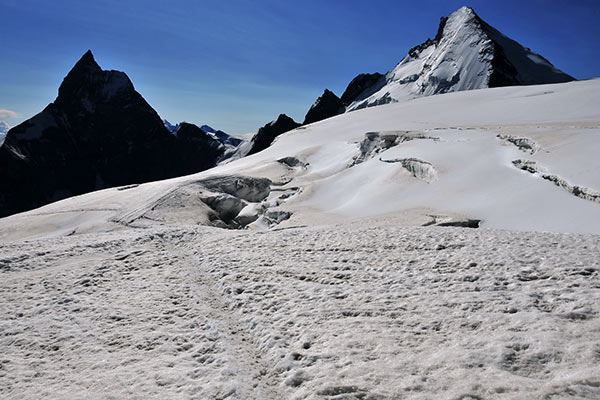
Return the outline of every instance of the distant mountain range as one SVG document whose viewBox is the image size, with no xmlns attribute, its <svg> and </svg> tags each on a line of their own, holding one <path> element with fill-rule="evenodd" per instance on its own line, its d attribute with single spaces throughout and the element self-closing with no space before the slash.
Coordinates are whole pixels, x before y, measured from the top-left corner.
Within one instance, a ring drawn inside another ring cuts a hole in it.
<svg viewBox="0 0 600 400">
<path fill-rule="evenodd" d="M 494 87 L 569 82 L 575 78 L 557 69 L 545 58 L 507 37 L 484 21 L 469 7 L 463 7 L 446 17 L 442 17 L 435 37 L 413 47 L 397 66 L 384 75 L 379 73 L 364 73 L 357 76 L 350 82 L 340 98 L 327 88 L 310 108 L 306 115 L 302 125 L 313 123 L 353 110 L 437 94 Z"/>
<path fill-rule="evenodd" d="M 0 170 L 4 171 L 0 184 L 0 217 L 26 210 L 68 197 L 100 189 L 169 178 L 205 170 L 228 158 L 237 158 L 256 153 L 268 147 L 279 135 L 303 125 L 314 123 L 353 110 L 430 95 L 491 87 L 566 82 L 575 79 L 555 68 L 549 61 L 505 36 L 482 20 L 471 8 L 463 7 L 447 17 L 441 18 L 436 36 L 411 49 L 398 65 L 386 74 L 360 74 L 351 81 L 341 97 L 326 89 L 310 108 L 301 124 L 284 114 L 263 127 L 246 143 L 208 125 L 198 126 L 184 122 L 174 125 L 161 118 L 134 88 L 126 74 L 118 71 L 104 71 L 99 67 L 90 51 L 86 52 L 64 79 L 59 89 L 58 97 L 40 113 L 10 130 L 0 151 Z"/>
</svg>

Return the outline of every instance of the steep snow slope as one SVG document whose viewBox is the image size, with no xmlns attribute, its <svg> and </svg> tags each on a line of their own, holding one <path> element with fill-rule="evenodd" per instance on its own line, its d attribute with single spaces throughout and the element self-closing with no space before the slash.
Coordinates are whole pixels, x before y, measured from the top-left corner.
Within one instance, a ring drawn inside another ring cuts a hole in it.
<svg viewBox="0 0 600 400">
<path fill-rule="evenodd" d="M 490 228 L 566 232 L 600 233 L 599 174 L 600 162 L 596 154 L 600 139 L 600 79 L 562 84 L 491 89 L 434 96 L 347 113 L 279 136 L 271 147 L 262 152 L 198 174 L 171 180 L 97 192 L 63 201 L 26 213 L 0 220 L 0 238 L 60 234 L 98 229 L 111 230 L 126 224 L 145 224 L 179 220 L 183 223 L 210 223 L 209 209 L 221 214 L 225 205 L 206 205 L 205 196 L 194 202 L 199 193 L 225 194 L 244 201 L 232 200 L 245 220 L 239 224 L 258 228 L 271 227 L 278 223 L 283 227 L 346 221 L 353 218 L 394 216 L 401 225 L 418 225 L 480 220 L 480 227 Z M 239 181 L 232 190 L 220 188 L 211 183 L 206 189 L 206 179 L 223 175 L 247 175 L 272 180 L 271 191 L 258 200 L 248 200 L 241 194 L 247 185 L 261 187 L 261 182 Z"/>
<path fill-rule="evenodd" d="M 470 7 L 463 7 L 446 18 L 442 18 L 438 32 L 435 38 L 411 49 L 406 57 L 384 77 L 357 97 L 348 107 L 348 111 L 423 96 L 427 96 L 442 93 L 502 86 L 565 82 L 573 80 L 570 76 L 557 69 L 543 57 L 522 46 L 487 24 Z"/>
</svg>

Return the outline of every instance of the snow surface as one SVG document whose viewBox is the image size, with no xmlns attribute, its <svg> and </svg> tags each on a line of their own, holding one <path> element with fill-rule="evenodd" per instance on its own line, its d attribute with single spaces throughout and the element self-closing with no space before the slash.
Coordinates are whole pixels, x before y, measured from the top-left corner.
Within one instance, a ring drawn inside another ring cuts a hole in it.
<svg viewBox="0 0 600 400">
<path fill-rule="evenodd" d="M 518 168 L 512 161 L 526 160 L 573 185 L 600 192 L 600 158 L 600 79 L 563 84 L 491 89 L 431 96 L 347 113 L 282 134 L 267 150 L 191 176 L 88 193 L 0 220 L 0 398 L 52 398 L 411 399 L 447 398 L 451 399 L 600 398 L 600 317 L 600 203 L 583 199 L 536 174 Z M 218 215 L 230 218 L 234 208 L 241 213 L 230 223 L 245 225 L 247 230 L 216 229 Z M 482 220 L 479 229 L 434 226 Z"/>
<path fill-rule="evenodd" d="M 215 228 L 165 226 L 0 244 L 0 349 L 0 396 L 6 398 L 67 398 L 334 399 L 447 399 L 599 398 L 600 359 L 598 305 L 600 301 L 600 237 L 576 235 L 429 227 L 409 228 L 363 223 L 355 225 L 267 232 L 226 231 Z"/>
</svg>

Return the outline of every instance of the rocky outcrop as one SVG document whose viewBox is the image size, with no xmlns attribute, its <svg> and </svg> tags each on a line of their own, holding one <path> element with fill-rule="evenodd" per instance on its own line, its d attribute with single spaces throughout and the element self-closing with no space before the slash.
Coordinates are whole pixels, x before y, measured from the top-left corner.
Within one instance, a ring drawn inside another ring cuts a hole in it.
<svg viewBox="0 0 600 400">
<path fill-rule="evenodd" d="M 346 106 L 357 100 L 359 96 L 369 89 L 374 87 L 381 83 L 381 84 L 385 83 L 384 76 L 383 74 L 377 73 L 370 74 L 364 73 L 366 74 L 360 74 L 351 81 L 342 95 L 341 98 L 342 103 Z"/>
<path fill-rule="evenodd" d="M 438 45 L 443 35 L 444 30 L 448 17 L 441 17 L 436 36 L 433 40 L 429 38 L 424 42 L 412 48 L 408 51 L 408 56 L 415 58 L 419 57 L 420 53 L 424 50 L 433 45 Z"/>
<path fill-rule="evenodd" d="M 355 101 L 362 95 L 371 88 L 377 87 L 384 84 L 383 75 L 376 73 L 372 74 L 361 74 L 355 77 L 346 88 L 341 98 L 326 88 L 323 93 L 310 108 L 305 117 L 303 125 L 305 125 L 316 122 L 344 113 L 347 106 Z"/>
<path fill-rule="evenodd" d="M 168 178 L 196 172 L 213 166 L 222 153 L 219 143 L 212 143 L 193 126 L 189 126 L 175 136 L 166 129 L 160 117 L 136 90 L 124 72 L 102 70 L 88 50 L 64 79 L 59 89 L 56 100 L 35 116 L 10 130 L 0 151 L 0 169 L 3 175 L 0 181 L 0 217 L 38 207 L 60 199 L 100 189 Z"/>
<path fill-rule="evenodd" d="M 345 106 L 337 95 L 327 89 L 324 92 L 311 107 L 307 113 L 304 120 L 303 125 L 305 125 L 323 120 L 345 112 Z"/>
<path fill-rule="evenodd" d="M 251 141 L 252 142 L 252 146 L 250 150 L 247 154 L 248 155 L 254 154 L 268 148 L 277 136 L 301 126 L 291 118 L 284 114 L 280 114 L 276 121 L 272 121 L 261 128 L 259 130 L 253 137 Z"/>
<path fill-rule="evenodd" d="M 182 122 L 177 132 L 176 149 L 175 153 L 183 169 L 181 174 L 187 174 L 208 169 L 213 167 L 218 159 L 224 154 L 224 148 L 221 143 L 213 138 L 200 128 L 193 124 Z"/>
</svg>

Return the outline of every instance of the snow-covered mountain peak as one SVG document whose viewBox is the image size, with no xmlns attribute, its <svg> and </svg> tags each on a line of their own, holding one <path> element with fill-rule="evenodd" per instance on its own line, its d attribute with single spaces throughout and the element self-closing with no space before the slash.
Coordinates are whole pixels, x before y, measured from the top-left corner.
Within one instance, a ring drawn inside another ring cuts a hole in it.
<svg viewBox="0 0 600 400">
<path fill-rule="evenodd" d="M 447 17 L 441 18 L 436 36 L 409 50 L 408 54 L 397 66 L 360 94 L 348 107 L 348 111 L 376 105 L 443 93 L 492 87 L 563 82 L 574 80 L 573 78 L 557 69 L 543 57 L 507 37 L 489 25 L 478 16 L 472 8 L 464 6 Z"/>
</svg>

